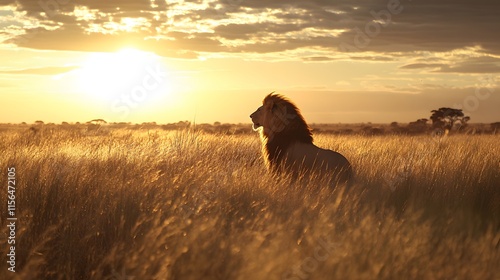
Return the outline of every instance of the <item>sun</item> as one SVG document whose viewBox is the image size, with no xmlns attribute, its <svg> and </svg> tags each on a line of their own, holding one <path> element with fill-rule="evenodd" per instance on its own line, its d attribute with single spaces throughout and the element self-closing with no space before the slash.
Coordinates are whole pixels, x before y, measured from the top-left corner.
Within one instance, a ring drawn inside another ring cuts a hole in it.
<svg viewBox="0 0 500 280">
<path fill-rule="evenodd" d="M 87 56 L 82 65 L 77 71 L 78 83 L 81 91 L 94 99 L 110 101 L 111 102 L 121 99 L 128 100 L 131 104 L 144 101 L 149 96 L 156 94 L 167 94 L 166 89 L 168 76 L 165 67 L 161 62 L 160 57 L 152 53 L 146 52 L 131 48 L 124 48 L 119 51 L 110 53 L 92 53 Z"/>
</svg>

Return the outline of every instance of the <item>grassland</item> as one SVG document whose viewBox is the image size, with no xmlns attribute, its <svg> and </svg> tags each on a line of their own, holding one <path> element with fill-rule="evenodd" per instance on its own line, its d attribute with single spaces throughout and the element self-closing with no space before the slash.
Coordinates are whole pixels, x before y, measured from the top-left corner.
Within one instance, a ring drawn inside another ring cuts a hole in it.
<svg viewBox="0 0 500 280">
<path fill-rule="evenodd" d="M 20 129 L 0 131 L 1 224 L 2 228 L 0 279 L 500 279 L 500 162 L 499 135 L 433 137 L 429 136 L 350 136 L 316 135 L 316 145 L 338 151 L 350 159 L 356 171 L 356 184 L 350 189 L 339 188 L 332 190 L 318 182 L 298 183 L 285 179 L 277 181 L 265 172 L 260 155 L 260 140 L 256 134 L 212 135 L 189 131 L 148 131 L 120 129 L 90 134 L 75 130 L 52 130 L 44 133 Z M 7 271 L 7 197 L 7 167 L 16 167 L 16 273 Z"/>
</svg>

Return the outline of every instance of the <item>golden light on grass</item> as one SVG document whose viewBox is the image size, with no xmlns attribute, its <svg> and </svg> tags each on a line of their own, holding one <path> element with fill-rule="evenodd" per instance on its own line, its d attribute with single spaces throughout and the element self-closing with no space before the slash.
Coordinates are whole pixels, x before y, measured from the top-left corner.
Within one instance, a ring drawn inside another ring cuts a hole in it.
<svg viewBox="0 0 500 280">
<path fill-rule="evenodd" d="M 315 182 L 298 183 L 273 178 L 265 171 L 260 154 L 260 140 L 256 134 L 230 135 L 212 135 L 190 130 L 171 132 L 160 130 L 143 131 L 118 129 L 89 134 L 83 130 L 68 128 L 37 133 L 18 131 L 2 131 L 0 169 L 15 165 L 19 179 L 18 190 L 18 272 L 20 278 L 45 278 L 56 275 L 77 279 L 131 278 L 138 279 L 352 279 L 494 279 L 499 272 L 500 212 L 498 135 L 455 136 L 439 139 L 428 136 L 350 136 L 316 135 L 317 145 L 342 152 L 350 159 L 356 171 L 356 183 L 350 191 L 317 186 Z M 0 278 L 4 279 L 7 272 L 4 262 L 0 267 Z M 6 239 L 1 238 L 0 248 L 7 248 Z M 5 201 L 6 191 L 0 193 L 1 201 Z"/>
</svg>

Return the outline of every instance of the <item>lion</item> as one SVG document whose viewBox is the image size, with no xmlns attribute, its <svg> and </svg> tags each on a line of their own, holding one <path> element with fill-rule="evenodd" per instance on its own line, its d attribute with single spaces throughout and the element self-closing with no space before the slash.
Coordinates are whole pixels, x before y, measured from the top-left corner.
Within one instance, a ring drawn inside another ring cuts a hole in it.
<svg viewBox="0 0 500 280">
<path fill-rule="evenodd" d="M 326 178 L 330 184 L 335 185 L 338 183 L 350 183 L 352 176 L 352 168 L 350 163 L 344 156 L 337 152 L 330 150 L 320 148 L 313 144 L 313 138 L 311 130 L 305 121 L 299 109 L 290 100 L 283 96 L 273 92 L 266 96 L 263 101 L 263 105 L 250 115 L 253 125 L 253 129 L 260 132 L 262 143 L 262 151 L 266 167 L 273 173 L 278 174 L 286 173 L 292 175 L 292 178 L 303 178 L 314 174 L 322 178 Z"/>
</svg>

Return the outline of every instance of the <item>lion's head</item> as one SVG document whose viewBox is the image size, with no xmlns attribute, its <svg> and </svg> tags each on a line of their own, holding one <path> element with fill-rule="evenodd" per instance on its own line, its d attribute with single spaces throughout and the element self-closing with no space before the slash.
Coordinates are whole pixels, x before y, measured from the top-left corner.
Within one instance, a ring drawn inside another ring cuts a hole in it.
<svg viewBox="0 0 500 280">
<path fill-rule="evenodd" d="M 309 128 L 299 110 L 289 99 L 277 94 L 271 93 L 264 98 L 263 105 L 250 115 L 253 123 L 254 130 L 260 130 L 264 142 L 263 151 L 268 162 L 279 161 L 283 153 L 291 144 L 298 142 L 312 144 L 313 140 L 310 128 Z"/>
<path fill-rule="evenodd" d="M 288 99 L 278 94 L 271 93 L 264 98 L 263 105 L 250 115 L 253 125 L 254 130 L 257 130 L 262 127 L 263 136 L 267 138 L 273 138 L 282 134 L 288 134 L 290 141 L 298 141 L 307 143 L 312 142 L 312 136 L 311 131 L 301 114 L 299 109 Z"/>
</svg>

